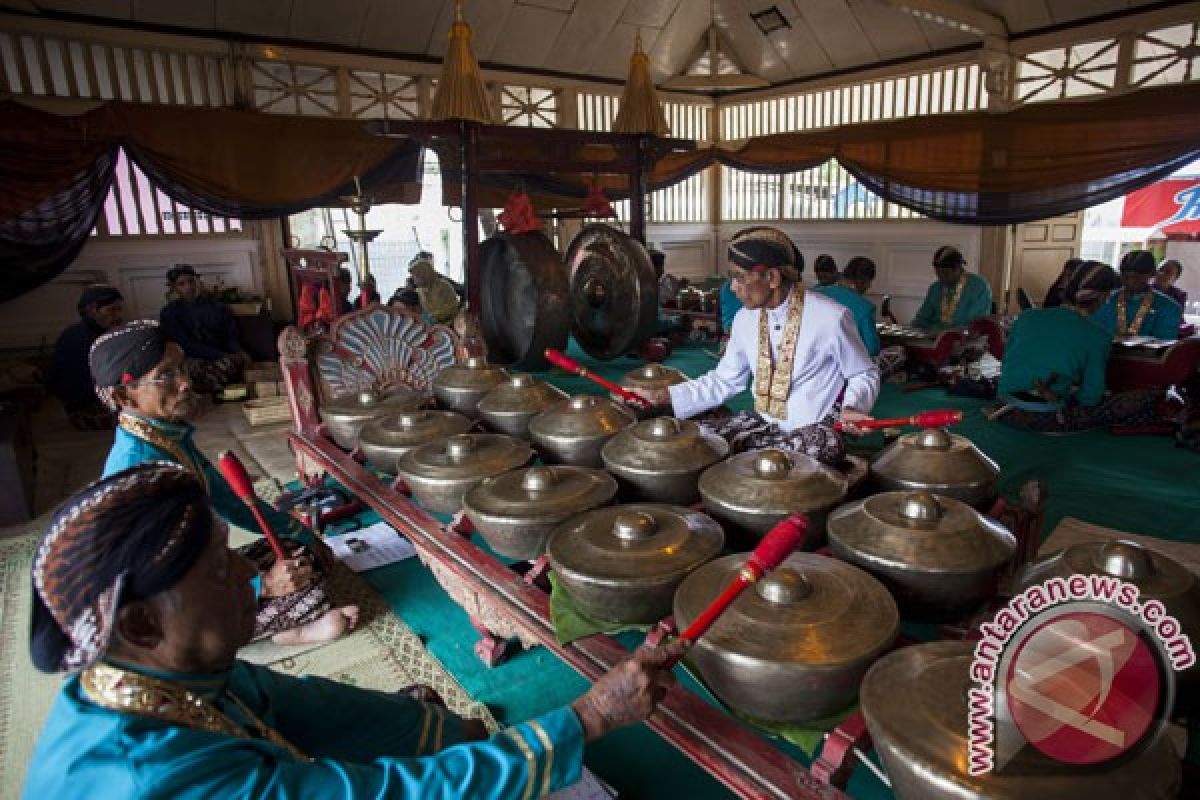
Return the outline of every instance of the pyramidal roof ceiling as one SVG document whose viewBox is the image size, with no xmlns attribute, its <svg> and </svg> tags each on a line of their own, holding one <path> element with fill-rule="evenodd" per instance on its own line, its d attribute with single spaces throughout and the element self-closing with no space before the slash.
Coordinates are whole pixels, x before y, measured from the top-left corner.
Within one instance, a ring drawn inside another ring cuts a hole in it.
<svg viewBox="0 0 1200 800">
<path fill-rule="evenodd" d="M 484 67 L 503 67 L 623 81 L 636 36 L 640 31 L 655 82 L 697 70 L 710 25 L 716 27 L 721 58 L 718 75 L 736 67 L 776 84 L 902 58 L 911 58 L 978 43 L 979 34 L 937 21 L 937 13 L 919 14 L 893 0 L 524 0 L 465 0 L 465 15 L 474 32 L 473 47 Z M 408 58 L 441 60 L 454 11 L 454 0 L 0 0 L 0 8 L 52 17 L 211 35 L 227 35 L 258 41 L 356 49 Z M 1159 4 L 1153 0 L 936 0 L 938 9 L 979 11 L 999 18 L 1010 33 L 1019 33 Z M 750 16 L 776 7 L 787 25 L 765 35 Z M 934 0 L 913 0 L 914 5 L 928 5 Z"/>
</svg>

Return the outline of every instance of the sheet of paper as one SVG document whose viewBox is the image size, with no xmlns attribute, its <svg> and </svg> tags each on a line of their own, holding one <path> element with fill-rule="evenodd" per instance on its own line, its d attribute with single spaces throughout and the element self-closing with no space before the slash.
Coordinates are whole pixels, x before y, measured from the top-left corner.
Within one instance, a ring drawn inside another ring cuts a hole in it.
<svg viewBox="0 0 1200 800">
<path fill-rule="evenodd" d="M 330 537 L 325 540 L 337 558 L 355 572 L 361 572 L 394 563 L 415 556 L 415 550 L 412 544 L 385 522 L 382 521 L 361 529 Z"/>
<path fill-rule="evenodd" d="M 613 800 L 618 796 L 616 790 L 601 780 L 584 766 L 582 776 L 578 782 L 559 791 L 546 796 L 545 800 Z"/>
</svg>

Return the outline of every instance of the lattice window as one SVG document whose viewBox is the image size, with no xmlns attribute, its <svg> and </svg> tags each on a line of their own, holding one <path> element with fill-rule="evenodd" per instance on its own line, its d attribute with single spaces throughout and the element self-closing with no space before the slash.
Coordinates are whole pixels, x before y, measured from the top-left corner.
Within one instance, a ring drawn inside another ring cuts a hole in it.
<svg viewBox="0 0 1200 800">
<path fill-rule="evenodd" d="M 213 215 L 178 204 L 153 187 L 143 172 L 121 152 L 116 163 L 114 185 L 107 197 L 93 235 L 105 237 L 192 235 L 217 235 L 242 234 L 241 220 Z"/>
<path fill-rule="evenodd" d="M 254 91 L 254 102 L 256 110 L 271 113 L 293 114 L 313 116 L 335 116 L 339 114 L 337 77 L 336 68 L 285 63 L 277 61 L 256 61 L 251 63 Z"/>
<path fill-rule="evenodd" d="M 373 71 L 351 70 L 348 74 L 350 108 L 352 116 L 364 118 L 377 118 L 393 120 L 414 119 L 419 116 L 419 83 L 417 77 Z"/>
<path fill-rule="evenodd" d="M 1104 93 L 1114 88 L 1117 80 L 1118 40 L 1110 39 L 1048 50 L 1019 56 L 1017 64 L 1016 99 L 1021 102 L 1041 102 Z"/>
<path fill-rule="evenodd" d="M 923 215 L 886 201 L 866 188 L 833 160 L 808 170 L 780 175 L 761 175 L 722 167 L 722 219 L 732 221 L 841 220 L 918 219 Z"/>
<path fill-rule="evenodd" d="M 217 55 L 159 50 L 62 39 L 34 34 L 0 33 L 0 90 L 16 95 L 40 95 L 153 103 L 208 106 L 227 106 L 232 96 L 231 80 L 224 61 Z"/>
<path fill-rule="evenodd" d="M 501 87 L 501 115 L 503 124 L 509 125 L 542 128 L 551 128 L 557 126 L 558 112 L 558 98 L 560 90 L 555 90 L 532 87 L 506 85 Z"/>
<path fill-rule="evenodd" d="M 1135 41 L 1132 64 L 1131 85 L 1139 87 L 1152 85 L 1181 83 L 1200 79 L 1200 22 L 1192 22 L 1152 31 L 1139 35 Z"/>
<path fill-rule="evenodd" d="M 779 133 L 817 129 L 915 116 L 980 110 L 987 107 L 987 95 L 980 67 L 975 64 L 965 64 L 937 70 L 790 95 L 728 105 L 721 109 L 723 139 L 732 141 Z"/>
</svg>

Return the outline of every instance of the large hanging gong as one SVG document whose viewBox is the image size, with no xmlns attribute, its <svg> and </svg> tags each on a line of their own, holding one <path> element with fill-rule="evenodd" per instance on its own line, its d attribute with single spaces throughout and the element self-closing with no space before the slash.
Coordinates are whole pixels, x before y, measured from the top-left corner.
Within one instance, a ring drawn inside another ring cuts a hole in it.
<svg viewBox="0 0 1200 800">
<path fill-rule="evenodd" d="M 490 237 L 480 245 L 481 323 L 491 362 L 523 370 L 542 370 L 549 366 L 543 355 L 545 348 L 565 349 L 568 339 L 571 316 L 567 301 L 568 285 L 561 258 L 550 240 L 542 233 L 509 234 L 501 232 Z"/>
<path fill-rule="evenodd" d="M 629 353 L 654 334 L 657 320 L 657 282 L 653 265 L 645 248 L 638 240 L 608 225 L 596 223 L 585 226 L 570 244 L 565 259 L 569 276 L 570 306 L 573 333 L 583 349 L 595 358 L 609 360 Z"/>
</svg>

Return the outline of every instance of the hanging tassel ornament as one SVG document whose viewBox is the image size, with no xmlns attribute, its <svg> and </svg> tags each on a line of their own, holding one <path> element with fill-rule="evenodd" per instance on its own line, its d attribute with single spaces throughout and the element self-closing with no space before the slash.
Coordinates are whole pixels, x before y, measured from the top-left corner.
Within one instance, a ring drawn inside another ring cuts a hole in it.
<svg viewBox="0 0 1200 800">
<path fill-rule="evenodd" d="M 662 107 L 658 100 L 655 87 L 650 75 L 648 55 L 642 50 L 640 32 L 636 38 L 634 52 L 631 57 L 628 76 L 624 86 L 618 112 L 612 124 L 612 132 L 628 134 L 650 134 L 665 137 L 669 132 L 669 127 Z"/>
<path fill-rule="evenodd" d="M 519 234 L 539 231 L 543 229 L 543 222 L 534 209 L 531 199 L 525 191 L 518 191 L 510 194 L 506 201 L 503 209 L 497 217 L 497 221 L 508 233 Z"/>
<path fill-rule="evenodd" d="M 471 47 L 472 31 L 463 18 L 462 0 L 457 1 L 455 11 L 455 17 L 449 33 L 449 44 L 442 66 L 442 71 L 432 101 L 430 118 L 434 120 L 465 120 L 488 124 L 496 122 L 488 91 L 483 80 L 477 60 Z"/>
<path fill-rule="evenodd" d="M 612 218 L 616 216 L 614 209 L 602 188 L 596 183 L 591 186 L 589 193 L 582 206 L 581 210 L 584 215 L 599 218 Z"/>
</svg>

